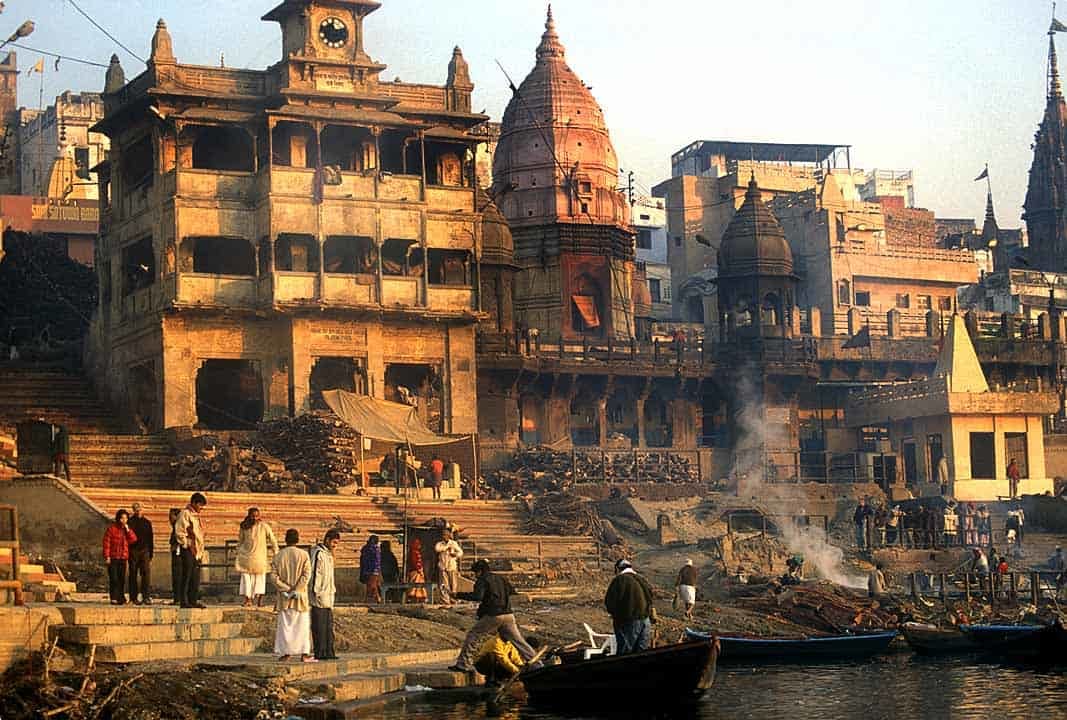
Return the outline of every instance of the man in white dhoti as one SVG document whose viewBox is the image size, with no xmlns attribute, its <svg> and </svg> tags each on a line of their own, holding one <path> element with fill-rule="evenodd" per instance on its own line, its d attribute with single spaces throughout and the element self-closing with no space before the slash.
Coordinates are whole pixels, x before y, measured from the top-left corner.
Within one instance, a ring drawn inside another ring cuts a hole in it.
<svg viewBox="0 0 1067 720">
<path fill-rule="evenodd" d="M 266 576 L 270 568 L 268 550 L 276 555 L 279 550 L 278 545 L 270 525 L 261 520 L 259 508 L 249 508 L 246 518 L 241 522 L 235 567 L 240 574 L 239 592 L 244 599 L 244 607 L 251 607 L 254 603 L 259 606 L 265 593 Z"/>
<path fill-rule="evenodd" d="M 303 662 L 317 662 L 312 653 L 308 586 L 311 570 L 310 558 L 306 551 L 298 547 L 299 533 L 294 529 L 288 529 L 285 536 L 286 547 L 276 554 L 273 561 L 273 578 L 278 590 L 276 606 L 278 613 L 274 650 L 282 662 L 294 655 L 300 655 Z"/>
</svg>

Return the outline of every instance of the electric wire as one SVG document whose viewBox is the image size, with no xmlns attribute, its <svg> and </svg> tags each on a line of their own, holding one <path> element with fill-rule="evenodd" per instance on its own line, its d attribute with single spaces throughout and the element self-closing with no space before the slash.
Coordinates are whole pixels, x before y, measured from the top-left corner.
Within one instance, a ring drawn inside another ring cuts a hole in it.
<svg viewBox="0 0 1067 720">
<path fill-rule="evenodd" d="M 109 66 L 105 64 L 48 51 L 35 48 L 25 45 L 17 43 L 8 43 L 13 47 L 36 53 L 61 60 L 107 69 Z"/>
<path fill-rule="evenodd" d="M 147 61 L 135 53 L 102 26 L 91 16 L 80 7 L 75 0 L 66 0 L 72 7 L 95 27 L 126 52 L 142 63 Z"/>
</svg>

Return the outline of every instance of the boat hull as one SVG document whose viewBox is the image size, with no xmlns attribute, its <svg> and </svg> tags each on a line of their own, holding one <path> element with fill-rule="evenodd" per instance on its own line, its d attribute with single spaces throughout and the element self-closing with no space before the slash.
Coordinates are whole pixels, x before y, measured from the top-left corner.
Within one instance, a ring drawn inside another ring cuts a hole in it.
<svg viewBox="0 0 1067 720">
<path fill-rule="evenodd" d="M 885 652 L 898 633 L 893 631 L 868 634 L 798 639 L 751 638 L 719 636 L 721 647 L 719 662 L 723 664 L 759 662 L 763 663 L 818 662 L 831 662 L 837 660 L 848 660 L 872 656 Z M 697 631 L 686 630 L 687 637 L 697 638 L 707 636 Z"/>
<path fill-rule="evenodd" d="M 990 655 L 1006 659 L 1060 664 L 1067 663 L 1067 630 L 1059 622 L 1045 626 L 1014 626 L 982 625 L 960 626 L 962 630 L 976 642 L 982 650 Z"/>
<path fill-rule="evenodd" d="M 921 654 L 957 654 L 972 653 L 979 650 L 979 646 L 970 636 L 956 628 L 941 628 L 930 625 L 918 623 L 905 623 L 902 627 L 902 633 L 912 649 Z"/>
<path fill-rule="evenodd" d="M 600 706 L 616 701 L 630 705 L 646 700 L 657 705 L 695 700 L 703 695 L 714 683 L 719 644 L 711 638 L 671 645 L 622 656 L 596 657 L 583 661 L 572 656 L 559 665 L 549 665 L 524 673 L 521 677 L 531 703 L 539 705 L 575 705 L 582 704 Z"/>
</svg>

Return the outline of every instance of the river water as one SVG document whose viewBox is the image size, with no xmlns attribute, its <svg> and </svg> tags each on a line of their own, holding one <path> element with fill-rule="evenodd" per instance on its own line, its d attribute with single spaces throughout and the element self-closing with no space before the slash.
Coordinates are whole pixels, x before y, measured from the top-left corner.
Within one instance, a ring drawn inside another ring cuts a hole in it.
<svg viewBox="0 0 1067 720">
<path fill-rule="evenodd" d="M 369 716 L 386 720 L 479 720 L 496 716 L 505 720 L 585 720 L 595 718 L 649 718 L 709 720 L 757 719 L 824 720 L 1026 719 L 1055 720 L 1067 718 L 1067 669 L 1042 669 L 994 664 L 977 664 L 972 660 L 927 658 L 904 652 L 854 664 L 803 666 L 721 667 L 713 688 L 696 707 L 656 715 L 646 711 L 563 715 L 514 706 L 504 707 L 500 715 L 489 715 L 484 701 L 454 703 L 429 700 L 410 700 L 407 705 L 372 711 Z"/>
</svg>

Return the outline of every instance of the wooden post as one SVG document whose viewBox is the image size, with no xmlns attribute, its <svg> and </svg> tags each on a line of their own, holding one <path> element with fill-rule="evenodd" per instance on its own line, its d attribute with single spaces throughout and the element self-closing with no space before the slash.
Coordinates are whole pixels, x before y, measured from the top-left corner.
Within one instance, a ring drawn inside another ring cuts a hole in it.
<svg viewBox="0 0 1067 720">
<path fill-rule="evenodd" d="M 970 576 L 969 572 L 964 572 L 964 584 L 965 600 L 969 603 L 971 599 L 971 595 Z"/>
<path fill-rule="evenodd" d="M 1017 600 L 1017 596 L 1016 573 L 1013 571 L 1009 572 L 1008 576 L 1010 584 L 1009 593 L 1009 597 L 1012 602 L 1014 602 Z"/>
<path fill-rule="evenodd" d="M 909 574 L 909 578 L 910 590 L 913 598 L 917 601 L 919 597 L 918 585 L 916 579 L 916 574 L 913 572 Z"/>
<path fill-rule="evenodd" d="M 946 587 L 947 578 L 945 573 L 939 573 L 939 580 L 940 598 L 943 604 L 947 604 L 947 585 Z"/>
<path fill-rule="evenodd" d="M 1036 572 L 1032 572 L 1030 575 L 1031 595 L 1031 601 L 1035 608 L 1038 607 L 1040 598 L 1040 573 Z"/>
</svg>

